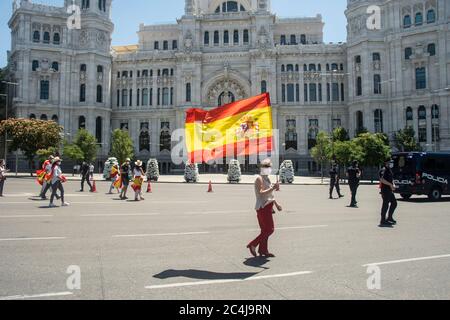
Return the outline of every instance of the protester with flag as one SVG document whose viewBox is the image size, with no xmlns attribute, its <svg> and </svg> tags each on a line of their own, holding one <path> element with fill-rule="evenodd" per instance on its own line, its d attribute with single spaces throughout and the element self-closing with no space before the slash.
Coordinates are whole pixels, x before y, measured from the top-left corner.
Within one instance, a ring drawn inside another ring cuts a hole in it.
<svg viewBox="0 0 450 320">
<path fill-rule="evenodd" d="M 52 164 L 54 157 L 55 156 L 51 155 L 49 157 L 44 163 L 42 167 L 43 169 L 41 173 L 37 176 L 44 174 L 42 178 L 42 187 L 41 191 L 40 196 L 42 200 L 46 200 L 47 198 L 46 193 L 47 195 L 48 190 L 51 189 L 52 185 L 51 180 L 52 182 Z M 61 197 L 56 194 L 56 198 L 58 199 Z"/>
<path fill-rule="evenodd" d="M 128 199 L 126 195 L 127 194 L 127 190 L 130 182 L 130 165 L 131 159 L 127 157 L 126 162 L 122 164 L 120 173 L 121 177 L 122 186 L 120 198 L 121 200 L 125 200 Z"/>
<path fill-rule="evenodd" d="M 112 190 L 115 188 L 119 191 L 120 185 L 121 184 L 120 179 L 120 174 L 119 167 L 117 163 L 114 163 L 111 168 L 110 174 L 111 182 L 110 189 L 108 194 L 113 194 Z"/>
<path fill-rule="evenodd" d="M 51 181 L 52 189 L 52 195 L 51 195 L 49 207 L 52 208 L 57 206 L 53 202 L 55 197 L 58 190 L 60 191 L 61 199 L 61 203 L 63 207 L 68 206 L 69 206 L 69 203 L 65 202 L 64 195 L 64 189 L 63 185 L 67 180 L 63 174 L 62 175 L 61 164 L 62 159 L 58 158 L 60 157 L 55 157 L 52 162 L 52 169 L 51 173 L 52 177 Z"/>
<path fill-rule="evenodd" d="M 133 171 L 134 175 L 133 176 L 133 182 L 131 186 L 132 188 L 135 192 L 135 201 L 145 200 L 142 195 L 142 188 L 145 174 L 142 167 L 143 164 L 141 160 L 137 160 L 135 163 L 135 167 Z"/>
<path fill-rule="evenodd" d="M 273 209 L 274 205 L 281 213 L 282 208 L 275 199 L 273 192 L 279 190 L 279 183 L 272 184 L 269 177 L 272 172 L 272 163 L 270 159 L 267 159 L 262 161 L 260 165 L 261 171 L 255 182 L 256 205 L 255 208 L 257 212 L 257 216 L 261 231 L 260 235 L 247 246 L 253 256 L 257 257 L 256 249 L 258 248 L 259 255 L 265 257 L 274 257 L 276 256 L 268 251 L 268 239 L 274 232 L 274 226 L 273 215 L 275 212 Z"/>
</svg>

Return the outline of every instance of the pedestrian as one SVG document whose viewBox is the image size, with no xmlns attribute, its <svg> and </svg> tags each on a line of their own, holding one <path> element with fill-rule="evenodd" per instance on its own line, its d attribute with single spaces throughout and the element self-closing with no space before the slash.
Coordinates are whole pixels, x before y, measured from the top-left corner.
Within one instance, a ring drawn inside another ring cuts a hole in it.
<svg viewBox="0 0 450 320">
<path fill-rule="evenodd" d="M 381 192 L 383 202 L 381 212 L 381 220 L 380 225 L 381 227 L 394 225 L 398 223 L 393 218 L 395 211 L 397 207 L 397 201 L 394 192 L 396 187 L 393 181 L 393 176 L 392 169 L 394 164 L 391 159 L 387 159 L 385 162 L 383 167 L 379 174 L 380 178 Z M 388 218 L 385 217 L 388 212 Z"/>
<path fill-rule="evenodd" d="M 340 198 L 345 197 L 341 194 L 340 189 L 340 181 L 339 171 L 338 167 L 336 163 L 332 163 L 332 165 L 329 172 L 330 178 L 330 184 L 329 199 L 333 199 L 333 192 L 334 188 L 335 188 L 338 194 L 339 199 Z"/>
<path fill-rule="evenodd" d="M 64 195 L 64 191 L 63 184 L 66 180 L 66 179 L 62 173 L 61 166 L 61 161 L 63 160 L 58 157 L 53 158 L 52 171 L 52 178 L 51 182 L 52 186 L 52 195 L 51 195 L 49 207 L 52 208 L 57 206 L 53 202 L 55 197 L 58 190 L 60 191 L 61 201 L 62 207 L 69 206 L 69 203 L 65 202 Z"/>
<path fill-rule="evenodd" d="M 89 166 L 89 174 L 92 181 L 94 178 L 94 171 L 95 169 L 94 164 L 90 163 Z"/>
<path fill-rule="evenodd" d="M 112 190 L 115 188 L 117 188 L 117 183 L 120 178 L 120 171 L 119 167 L 117 163 L 110 162 L 111 166 L 110 173 L 111 182 L 110 189 L 108 194 L 113 194 Z"/>
<path fill-rule="evenodd" d="M 347 173 L 348 181 L 351 193 L 351 202 L 349 206 L 349 207 L 353 208 L 357 208 L 357 203 L 358 203 L 356 199 L 357 191 L 359 186 L 361 174 L 361 169 L 360 171 L 358 161 L 352 161 L 352 166 L 348 168 Z"/>
<path fill-rule="evenodd" d="M 121 169 L 121 173 L 120 171 L 122 182 L 122 188 L 120 198 L 122 200 L 126 200 L 128 199 L 126 195 L 130 180 L 130 165 L 131 159 L 129 158 L 127 158 L 125 162 L 122 165 L 120 169 Z"/>
<path fill-rule="evenodd" d="M 255 208 L 257 212 L 257 217 L 261 231 L 259 236 L 247 246 L 253 256 L 257 257 L 256 249 L 258 248 L 259 255 L 265 257 L 274 257 L 276 256 L 268 251 L 268 239 L 274 232 L 274 224 L 273 215 L 275 212 L 273 209 L 274 205 L 280 213 L 283 209 L 276 201 L 274 197 L 274 191 L 279 191 L 279 183 L 272 184 L 269 177 L 272 172 L 272 163 L 270 159 L 266 159 L 261 162 L 260 167 L 260 174 L 257 178 L 254 184 L 256 199 L 256 204 Z"/>
<path fill-rule="evenodd" d="M 81 169 L 81 187 L 80 192 L 84 192 L 84 184 L 85 180 L 86 182 L 90 188 L 90 192 L 93 192 L 93 188 L 91 183 L 90 180 L 90 167 L 88 163 L 84 161 L 82 164 Z"/>
<path fill-rule="evenodd" d="M 135 201 L 145 200 L 142 195 L 142 187 L 144 180 L 144 172 L 142 166 L 142 161 L 138 160 L 135 163 L 135 167 L 133 171 L 133 182 L 132 187 L 135 192 Z"/>
<path fill-rule="evenodd" d="M 53 155 L 50 155 L 48 159 L 44 162 L 42 171 L 44 175 L 43 174 L 42 181 L 42 187 L 41 191 L 40 196 L 42 200 L 47 200 L 47 195 L 46 197 L 47 191 L 51 189 L 52 185 L 51 181 L 52 179 L 52 164 L 54 157 Z M 60 199 L 59 195 L 56 195 L 57 199 Z M 38 177 L 41 175 L 40 173 Z"/>
<path fill-rule="evenodd" d="M 3 197 L 3 192 L 4 186 L 6 179 L 6 172 L 7 172 L 5 160 L 3 159 L 1 159 L 0 162 L 0 197 Z"/>
</svg>

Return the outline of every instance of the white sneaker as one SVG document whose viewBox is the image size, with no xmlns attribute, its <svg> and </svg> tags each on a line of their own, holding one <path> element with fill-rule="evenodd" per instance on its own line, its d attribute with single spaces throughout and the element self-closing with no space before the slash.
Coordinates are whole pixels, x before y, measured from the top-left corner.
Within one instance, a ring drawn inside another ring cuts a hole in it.
<svg viewBox="0 0 450 320">
<path fill-rule="evenodd" d="M 64 202 L 63 204 L 62 202 L 62 207 L 68 207 L 70 204 L 66 202 Z"/>
<path fill-rule="evenodd" d="M 51 203 L 49 204 L 49 208 L 53 208 L 57 207 L 55 204 Z"/>
</svg>

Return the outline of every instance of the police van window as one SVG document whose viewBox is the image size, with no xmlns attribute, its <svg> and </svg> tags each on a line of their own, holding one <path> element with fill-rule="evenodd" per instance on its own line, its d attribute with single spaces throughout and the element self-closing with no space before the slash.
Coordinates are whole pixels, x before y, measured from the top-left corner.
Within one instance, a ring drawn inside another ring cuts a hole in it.
<svg viewBox="0 0 450 320">
<path fill-rule="evenodd" d="M 423 166 L 423 170 L 427 172 L 435 172 L 436 170 L 437 162 L 436 164 L 436 159 L 432 158 L 427 158 L 429 159 L 426 159 Z"/>
</svg>

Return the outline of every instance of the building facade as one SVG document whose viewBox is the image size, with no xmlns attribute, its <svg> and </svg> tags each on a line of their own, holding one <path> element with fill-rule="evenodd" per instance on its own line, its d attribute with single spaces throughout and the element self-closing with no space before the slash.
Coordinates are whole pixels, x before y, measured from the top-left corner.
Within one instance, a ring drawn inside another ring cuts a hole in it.
<svg viewBox="0 0 450 320">
<path fill-rule="evenodd" d="M 450 100 L 450 34 L 449 30 L 450 4 L 445 0 L 401 0 L 381 1 L 349 0 L 346 12 L 348 34 L 346 43 L 326 44 L 323 40 L 324 22 L 319 14 L 315 17 L 282 19 L 271 12 L 269 0 L 185 0 L 185 13 L 175 24 L 159 25 L 139 25 L 137 45 L 110 47 L 113 24 L 110 18 L 111 0 L 73 0 L 81 11 L 81 29 L 71 28 L 67 22 L 72 13 L 68 9 L 72 2 L 67 0 L 64 8 L 37 5 L 28 0 L 21 0 L 14 8 L 14 13 L 9 23 L 12 34 L 12 47 L 9 57 L 9 67 L 19 85 L 14 111 L 18 117 L 31 117 L 59 121 L 69 139 L 80 128 L 85 128 L 95 134 L 101 146 L 100 157 L 106 157 L 110 147 L 111 131 L 118 128 L 128 130 L 134 142 L 136 156 L 142 159 L 157 158 L 162 162 L 162 172 L 168 172 L 173 168 L 170 159 L 172 130 L 184 127 L 185 111 L 190 108 L 211 108 L 264 92 L 270 92 L 273 109 L 274 126 L 279 130 L 279 146 L 282 160 L 292 159 L 299 173 L 313 172 L 316 167 L 309 154 L 319 130 L 329 132 L 338 125 L 346 128 L 352 136 L 365 129 L 374 132 L 383 132 L 390 135 L 406 126 L 412 126 L 424 148 L 430 150 L 450 150 L 449 104 Z M 379 8 L 380 28 L 371 28 L 368 24 L 372 16 L 368 8 L 374 4 Z"/>
</svg>

